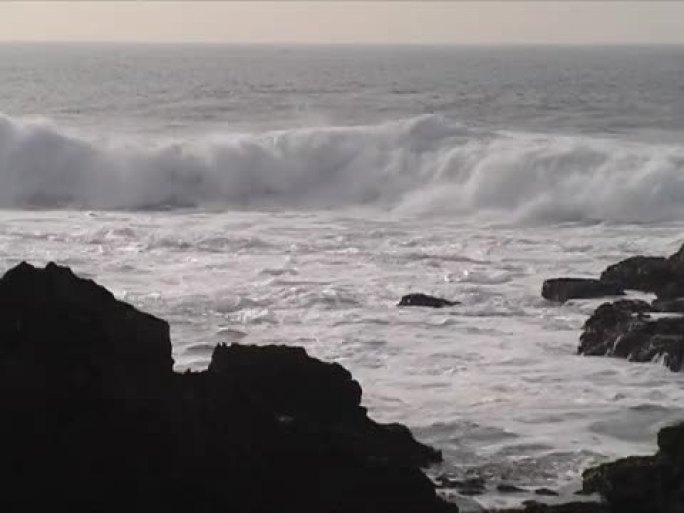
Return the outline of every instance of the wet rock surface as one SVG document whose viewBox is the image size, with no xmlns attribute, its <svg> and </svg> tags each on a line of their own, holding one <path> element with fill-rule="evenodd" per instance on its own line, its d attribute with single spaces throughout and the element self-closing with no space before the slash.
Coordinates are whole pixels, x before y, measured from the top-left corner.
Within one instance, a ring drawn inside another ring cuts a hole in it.
<svg viewBox="0 0 684 513">
<path fill-rule="evenodd" d="M 599 306 L 589 319 L 585 322 L 578 349 L 579 354 L 594 356 L 601 355 L 625 358 L 631 361 L 640 362 L 660 361 L 673 371 L 680 371 L 684 363 L 684 318 L 679 311 L 670 312 L 672 316 L 655 316 L 656 313 L 669 313 L 666 309 L 674 306 L 678 309 L 679 302 L 667 304 L 658 300 L 652 304 L 638 300 L 623 300 L 612 303 L 605 303 Z"/>
<path fill-rule="evenodd" d="M 438 498 L 433 485 L 419 468 L 442 459 L 439 452 L 416 441 L 404 425 L 374 423 L 360 405 L 361 387 L 343 367 L 310 358 L 303 349 L 280 346 L 217 346 L 207 371 L 174 373 L 168 324 L 115 299 L 106 289 L 74 275 L 69 269 L 50 264 L 44 270 L 22 263 L 0 279 L 0 434 L 0 471 L 4 477 L 0 505 L 4 511 L 66 510 L 80 512 L 160 511 L 315 512 L 435 512 L 458 511 Z"/>
</svg>

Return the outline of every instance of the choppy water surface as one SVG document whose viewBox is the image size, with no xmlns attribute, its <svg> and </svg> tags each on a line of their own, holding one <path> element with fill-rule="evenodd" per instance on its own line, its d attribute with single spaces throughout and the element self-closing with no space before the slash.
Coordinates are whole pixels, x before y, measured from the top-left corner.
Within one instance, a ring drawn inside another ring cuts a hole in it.
<svg viewBox="0 0 684 513">
<path fill-rule="evenodd" d="M 594 276 L 606 265 L 622 257 L 643 252 L 668 253 L 678 247 L 682 225 L 652 226 L 563 225 L 531 228 L 475 225 L 438 218 L 396 218 L 364 212 L 192 213 L 4 212 L 0 215 L 0 261 L 5 268 L 24 258 L 37 263 L 55 259 L 108 286 L 117 296 L 171 321 L 177 369 L 205 367 L 216 342 L 296 343 L 322 359 L 338 361 L 350 369 L 364 387 L 364 401 L 375 418 L 406 422 L 421 438 L 446 450 L 446 470 L 461 472 L 465 468 L 493 479 L 525 485 L 554 486 L 573 480 L 582 467 L 601 458 L 652 452 L 657 427 L 684 414 L 681 407 L 684 379 L 656 364 L 636 364 L 605 358 L 587 358 L 574 355 L 580 327 L 597 302 L 575 301 L 559 307 L 542 300 L 539 294 L 542 279 L 559 275 Z M 398 298 L 409 291 L 423 291 L 462 301 L 464 305 L 443 310 L 396 308 Z"/>
</svg>

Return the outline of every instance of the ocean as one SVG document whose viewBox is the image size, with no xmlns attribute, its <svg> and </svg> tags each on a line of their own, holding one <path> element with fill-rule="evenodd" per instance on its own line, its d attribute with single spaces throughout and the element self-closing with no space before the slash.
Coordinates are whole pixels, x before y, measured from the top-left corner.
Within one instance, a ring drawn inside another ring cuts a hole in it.
<svg viewBox="0 0 684 513">
<path fill-rule="evenodd" d="M 54 260 L 102 283 L 122 299 L 170 321 L 177 370 L 204 368 L 217 342 L 301 344 L 314 356 L 344 364 L 360 382 L 372 418 L 406 423 L 420 439 L 445 451 L 444 467 L 431 471 L 481 476 L 493 481 L 571 492 L 583 467 L 617 457 L 654 452 L 657 428 L 684 415 L 684 377 L 659 365 L 576 356 L 580 326 L 601 300 L 576 300 L 559 306 L 540 298 L 543 279 L 564 276 L 595 277 L 608 265 L 637 254 L 666 255 L 684 244 L 684 47 L 420 47 L 5 44 L 0 47 L 0 264 L 2 271 L 25 259 L 38 265 Z M 410 292 L 424 292 L 463 302 L 450 309 L 396 308 L 400 296 Z M 491 494 L 472 499 L 471 507 L 507 504 L 508 498 Z"/>
</svg>

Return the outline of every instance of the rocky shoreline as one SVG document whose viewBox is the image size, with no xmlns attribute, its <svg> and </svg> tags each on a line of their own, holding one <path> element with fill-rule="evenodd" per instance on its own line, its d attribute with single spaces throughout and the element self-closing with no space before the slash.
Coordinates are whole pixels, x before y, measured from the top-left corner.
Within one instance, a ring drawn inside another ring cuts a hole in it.
<svg viewBox="0 0 684 513">
<path fill-rule="evenodd" d="M 684 368 L 684 261 L 684 245 L 671 256 L 634 256 L 607 267 L 597 279 L 577 278 L 559 278 L 545 281 L 542 287 L 542 296 L 549 300 L 563 302 L 572 299 L 622 296 L 627 291 L 655 294 L 655 299 L 648 301 L 641 299 L 619 299 L 601 304 L 584 324 L 578 348 L 579 355 L 617 357 L 640 363 L 660 363 L 676 373 Z M 654 456 L 629 457 L 584 470 L 581 494 L 599 494 L 602 504 L 581 503 L 552 506 L 529 504 L 524 511 L 531 513 L 553 512 L 560 513 L 600 512 L 617 513 L 684 513 L 684 422 L 661 429 L 658 434 L 658 450 Z"/>
<path fill-rule="evenodd" d="M 545 281 L 542 287 L 542 296 L 548 299 L 563 302 L 572 299 L 623 295 L 626 290 L 655 294 L 656 298 L 650 302 L 640 299 L 621 299 L 601 304 L 584 324 L 578 349 L 579 354 L 590 356 L 608 356 L 624 358 L 636 362 L 660 361 L 673 371 L 680 371 L 684 364 L 684 272 L 684 245 L 676 253 L 668 257 L 650 256 L 635 256 L 609 266 L 603 271 L 598 279 L 576 278 L 560 278 Z"/>
<path fill-rule="evenodd" d="M 49 263 L 43 270 L 22 263 L 0 278 L 0 391 L 3 492 L 0 501 L 3 511 L 32 511 L 57 510 L 92 512 L 150 511 L 193 512 L 235 511 L 242 512 L 456 512 L 457 508 L 439 499 L 432 484 L 419 468 L 440 461 L 441 453 L 416 441 L 404 425 L 374 423 L 361 405 L 361 388 L 344 367 L 310 358 L 302 348 L 278 346 L 217 346 L 207 371 L 174 373 L 168 324 L 115 299 L 105 288 L 74 275 L 69 269 Z"/>
<path fill-rule="evenodd" d="M 440 489 L 483 490 L 483 482 L 431 481 L 421 470 L 442 460 L 440 451 L 416 441 L 406 426 L 374 422 L 361 405 L 361 387 L 344 367 L 312 358 L 302 348 L 281 346 L 218 345 L 206 371 L 174 373 L 168 323 L 117 300 L 104 288 L 52 263 L 41 269 L 22 262 L 0 278 L 0 405 L 4 414 L 0 427 L 3 485 L 0 504 L 6 512 L 64 508 L 78 512 L 162 511 L 313 512 L 458 513 L 458 507 L 440 498 Z M 633 257 L 608 268 L 597 280 L 562 278 L 544 283 L 543 297 L 562 302 L 577 298 L 620 295 L 634 289 L 657 294 L 656 301 L 622 299 L 601 305 L 584 325 L 578 353 L 620 357 L 636 361 L 660 360 L 673 370 L 681 370 L 684 359 L 684 249 L 669 257 Z M 547 505 L 535 500 L 501 513 L 684 513 L 684 423 L 663 428 L 658 435 L 658 451 L 654 456 L 626 458 L 585 470 L 580 494 L 600 496 L 600 501 Z M 400 306 L 456 306 L 454 302 L 417 294 L 401 300 Z M 517 493 L 501 484 L 503 493 Z"/>
</svg>

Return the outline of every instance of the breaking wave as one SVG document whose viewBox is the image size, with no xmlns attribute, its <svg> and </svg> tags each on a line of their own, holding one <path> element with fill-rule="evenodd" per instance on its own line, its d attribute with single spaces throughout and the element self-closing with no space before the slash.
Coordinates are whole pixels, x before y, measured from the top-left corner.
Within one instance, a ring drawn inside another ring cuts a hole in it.
<svg viewBox="0 0 684 513">
<path fill-rule="evenodd" d="M 684 145 L 651 144 L 585 137 L 493 132 L 470 129 L 439 116 L 431 115 L 370 126 L 320 127 L 263 133 L 215 134 L 188 141 L 150 145 L 91 140 L 71 134 L 50 123 L 21 120 L 0 115 L 0 208 L 152 209 L 202 207 L 265 209 L 330 209 L 361 205 L 412 213 L 500 216 L 513 220 L 547 223 L 573 221 L 646 222 L 684 219 Z"/>
</svg>

